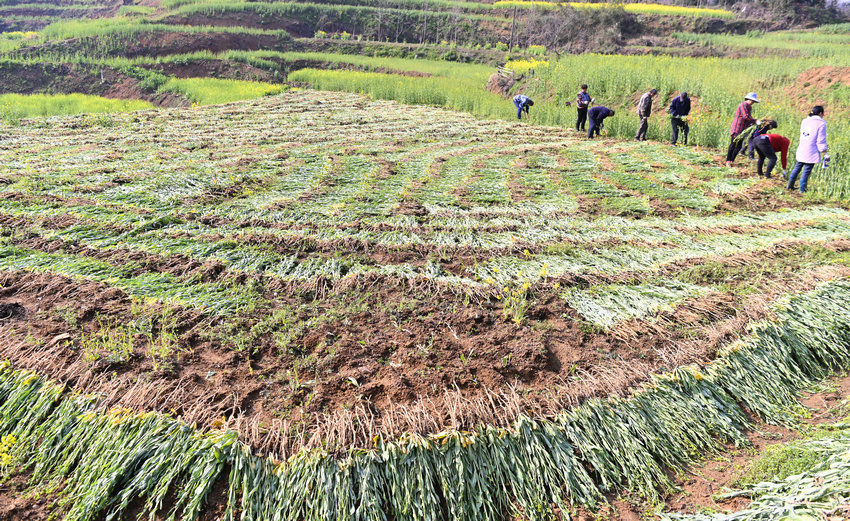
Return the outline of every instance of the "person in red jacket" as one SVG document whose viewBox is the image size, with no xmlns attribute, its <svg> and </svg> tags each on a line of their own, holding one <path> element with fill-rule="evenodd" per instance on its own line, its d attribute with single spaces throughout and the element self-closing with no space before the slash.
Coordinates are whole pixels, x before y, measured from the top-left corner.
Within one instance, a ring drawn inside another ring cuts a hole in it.
<svg viewBox="0 0 850 521">
<path fill-rule="evenodd" d="M 781 160 L 783 172 L 782 177 L 786 179 L 787 171 L 787 156 L 790 143 L 789 139 L 777 134 L 763 134 L 756 137 L 753 142 L 754 148 L 759 156 L 757 166 L 759 176 L 763 176 L 763 166 L 765 159 L 769 160 L 764 174 L 765 178 L 770 178 L 773 170 L 777 162 L 777 152 L 781 153 Z"/>
</svg>

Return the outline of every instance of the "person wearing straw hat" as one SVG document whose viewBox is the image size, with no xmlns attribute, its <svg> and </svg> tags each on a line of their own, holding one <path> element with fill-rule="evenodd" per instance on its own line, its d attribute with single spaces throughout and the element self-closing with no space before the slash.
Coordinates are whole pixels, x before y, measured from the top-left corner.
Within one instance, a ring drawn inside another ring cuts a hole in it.
<svg viewBox="0 0 850 521">
<path fill-rule="evenodd" d="M 743 147 L 743 141 L 736 138 L 746 129 L 755 124 L 756 122 L 752 115 L 752 105 L 761 102 L 755 92 L 750 92 L 745 97 L 743 102 L 738 106 L 730 129 L 731 138 L 729 147 L 727 151 L 726 160 L 727 167 L 732 167 L 737 156 Z"/>
<path fill-rule="evenodd" d="M 802 121 L 800 138 L 796 152 L 796 163 L 789 176 L 787 190 L 792 190 L 799 174 L 800 176 L 799 189 L 800 193 L 805 193 L 808 179 L 815 164 L 822 161 L 825 169 L 828 165 L 829 159 L 827 143 L 827 125 L 824 119 L 825 112 L 823 106 L 817 105 L 812 110 L 807 118 Z"/>
</svg>

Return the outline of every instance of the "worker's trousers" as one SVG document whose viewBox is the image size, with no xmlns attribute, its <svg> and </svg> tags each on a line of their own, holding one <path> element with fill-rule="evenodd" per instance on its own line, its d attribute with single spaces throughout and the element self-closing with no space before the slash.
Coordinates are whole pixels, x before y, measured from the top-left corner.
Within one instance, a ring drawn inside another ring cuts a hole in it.
<svg viewBox="0 0 850 521">
<path fill-rule="evenodd" d="M 767 136 L 762 135 L 755 138 L 753 145 L 758 156 L 757 171 L 759 176 L 763 175 L 763 166 L 766 158 L 768 161 L 766 172 L 764 173 L 765 177 L 770 178 L 773 170 L 777 162 L 777 156 Z"/>
<path fill-rule="evenodd" d="M 807 186 L 807 182 L 815 164 L 813 163 L 805 163 L 797 162 L 795 166 L 790 173 L 788 182 L 787 189 L 792 190 L 797 179 L 798 175 L 800 175 L 800 180 L 799 189 L 800 193 L 806 192 Z"/>
<path fill-rule="evenodd" d="M 514 100 L 514 103 L 517 109 L 517 117 L 518 119 L 522 119 L 522 115 L 523 107 L 518 101 Z"/>
<path fill-rule="evenodd" d="M 736 134 L 731 136 L 730 144 L 728 148 L 726 157 L 726 161 L 730 162 L 734 162 L 737 156 L 743 148 L 743 139 L 736 142 Z"/>
<path fill-rule="evenodd" d="M 588 107 L 578 107 L 577 110 L 576 131 L 583 131 L 586 129 L 585 124 L 587 120 Z"/>
<path fill-rule="evenodd" d="M 602 127 L 602 122 L 600 122 L 591 118 L 589 121 L 588 135 L 586 136 L 593 139 L 594 135 L 600 135 Z"/>
<path fill-rule="evenodd" d="M 677 143 L 680 127 L 683 132 L 684 144 L 687 145 L 688 143 L 689 127 L 688 123 L 684 120 L 680 118 L 671 118 L 672 133 L 671 136 L 671 143 L 675 145 Z"/>
<path fill-rule="evenodd" d="M 640 117 L 640 122 L 637 134 L 636 133 L 635 139 L 643 141 L 646 140 L 646 135 L 648 128 L 648 117 Z"/>
</svg>

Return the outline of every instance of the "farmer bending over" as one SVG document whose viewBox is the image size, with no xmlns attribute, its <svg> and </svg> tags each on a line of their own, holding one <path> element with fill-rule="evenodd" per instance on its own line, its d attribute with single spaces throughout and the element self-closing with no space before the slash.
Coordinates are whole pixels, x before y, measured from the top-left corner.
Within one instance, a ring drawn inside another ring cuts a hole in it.
<svg viewBox="0 0 850 521">
<path fill-rule="evenodd" d="M 648 129 L 648 120 L 651 114 L 653 97 L 657 95 L 657 90 L 653 88 L 642 96 L 638 104 L 637 112 L 640 121 L 638 131 L 635 137 L 636 141 L 646 141 L 646 133 Z"/>
<path fill-rule="evenodd" d="M 518 94 L 512 99 L 517 109 L 517 118 L 522 120 L 522 112 L 525 111 L 526 117 L 530 117 L 529 114 L 529 108 L 534 105 L 534 102 L 528 97 L 522 94 Z"/>
<path fill-rule="evenodd" d="M 827 168 L 829 160 L 826 129 L 827 125 L 824 119 L 824 108 L 818 105 L 814 107 L 807 118 L 802 122 L 800 139 L 796 153 L 797 162 L 790 174 L 787 187 L 791 191 L 799 174 L 800 176 L 799 192 L 803 194 L 806 190 L 807 182 L 815 163 L 823 161 L 823 168 Z"/>
<path fill-rule="evenodd" d="M 688 144 L 689 125 L 686 119 L 691 109 L 691 102 L 687 92 L 682 91 L 680 95 L 674 98 L 668 110 L 671 115 L 671 122 L 672 130 L 671 141 L 672 145 L 676 145 L 678 140 L 679 128 L 683 129 L 684 145 Z"/>
<path fill-rule="evenodd" d="M 767 124 L 765 131 L 761 133 L 752 140 L 752 146 L 758 155 L 757 171 L 759 176 L 764 175 L 765 178 L 770 178 L 773 170 L 777 162 L 777 152 L 781 153 L 782 174 L 783 180 L 787 176 L 787 155 L 791 140 L 778 134 L 768 133 L 768 131 L 777 128 L 777 123 L 771 119 Z M 766 158 L 768 162 L 767 168 L 763 175 L 763 165 Z"/>
<path fill-rule="evenodd" d="M 589 126 L 587 138 L 593 139 L 594 135 L 599 135 L 602 128 L 604 119 L 614 115 L 615 111 L 601 105 L 592 107 L 588 112 Z"/>
</svg>

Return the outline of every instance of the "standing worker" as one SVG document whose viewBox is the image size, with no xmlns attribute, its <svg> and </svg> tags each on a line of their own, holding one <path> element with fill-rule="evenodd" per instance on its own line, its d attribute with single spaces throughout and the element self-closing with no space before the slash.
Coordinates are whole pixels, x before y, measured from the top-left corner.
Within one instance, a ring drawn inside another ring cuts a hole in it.
<svg viewBox="0 0 850 521">
<path fill-rule="evenodd" d="M 803 194 L 806 190 L 807 182 L 815 163 L 823 161 L 823 168 L 827 168 L 829 163 L 826 128 L 827 124 L 823 118 L 825 112 L 823 107 L 819 105 L 814 107 L 807 118 L 802 122 L 800 139 L 796 153 L 796 164 L 790 174 L 788 182 L 787 189 L 792 190 L 799 173 L 800 176 L 799 192 Z"/>
<path fill-rule="evenodd" d="M 752 144 L 759 157 L 757 165 L 757 171 L 759 176 L 763 176 L 763 165 L 766 158 L 768 161 L 767 168 L 764 174 L 764 178 L 771 178 L 771 174 L 777 162 L 776 152 L 780 152 L 783 172 L 781 177 L 785 178 L 787 173 L 787 155 L 790 144 L 790 140 L 778 134 L 766 133 L 770 130 L 778 127 L 775 121 L 771 121 L 764 132 L 754 138 Z"/>
<path fill-rule="evenodd" d="M 683 129 L 684 145 L 688 144 L 689 125 L 686 119 L 691 109 L 691 102 L 687 92 L 682 91 L 680 95 L 674 98 L 668 110 L 671 115 L 671 122 L 672 130 L 671 141 L 672 145 L 676 145 L 678 140 L 679 128 Z"/>
<path fill-rule="evenodd" d="M 585 83 L 580 86 L 581 90 L 578 92 L 576 101 L 577 111 L 576 131 L 586 131 L 585 124 L 587 120 L 588 108 L 595 100 L 591 98 L 587 91 L 588 87 Z"/>
<path fill-rule="evenodd" d="M 745 97 L 743 102 L 738 106 L 730 129 L 731 139 L 726 158 L 726 163 L 727 167 L 732 167 L 733 163 L 743 146 L 743 140 L 738 140 L 737 138 L 741 132 L 757 122 L 752 116 L 752 105 L 760 102 L 755 92 L 750 92 Z"/>
<path fill-rule="evenodd" d="M 648 120 L 651 114 L 652 102 L 653 97 L 657 94 L 657 90 L 653 88 L 642 96 L 639 101 L 637 111 L 640 121 L 638 131 L 635 137 L 636 141 L 646 141 L 646 133 L 648 129 Z"/>
<path fill-rule="evenodd" d="M 522 94 L 518 94 L 512 99 L 517 109 L 517 118 L 522 120 L 522 112 L 525 111 L 526 117 L 529 118 L 529 108 L 535 104 L 529 97 Z"/>
<path fill-rule="evenodd" d="M 602 128 L 604 119 L 614 115 L 615 111 L 600 105 L 591 108 L 588 112 L 589 126 L 587 138 L 593 139 L 594 135 L 599 135 Z"/>
</svg>

